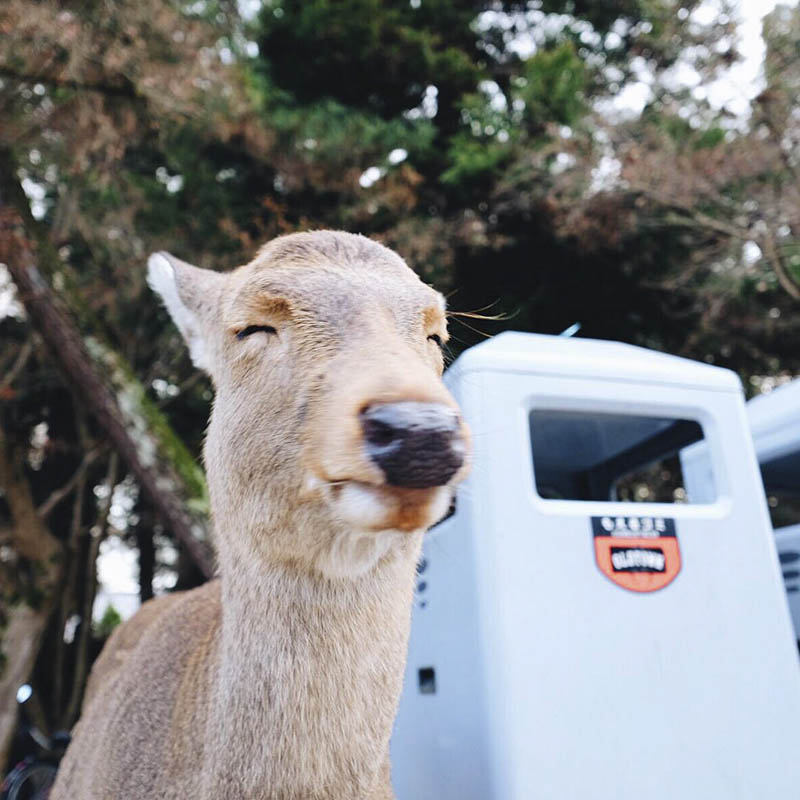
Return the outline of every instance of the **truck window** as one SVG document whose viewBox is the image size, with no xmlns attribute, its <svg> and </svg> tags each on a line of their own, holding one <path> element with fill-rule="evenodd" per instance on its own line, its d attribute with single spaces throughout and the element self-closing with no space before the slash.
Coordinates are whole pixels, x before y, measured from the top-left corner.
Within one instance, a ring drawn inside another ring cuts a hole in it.
<svg viewBox="0 0 800 800">
<path fill-rule="evenodd" d="M 704 486 L 697 494 L 702 500 L 694 499 L 685 482 L 680 456 L 683 449 L 704 440 L 703 429 L 697 421 L 690 419 L 596 412 L 537 409 L 530 411 L 529 418 L 536 490 L 543 499 L 671 503 L 713 502 L 713 487 Z M 711 480 L 709 468 L 704 473 Z M 709 459 L 707 447 L 704 458 Z"/>
<path fill-rule="evenodd" d="M 761 472 L 768 501 L 773 528 L 777 529 L 793 525 L 800 524 L 800 450 L 770 460 L 760 464 Z"/>
</svg>

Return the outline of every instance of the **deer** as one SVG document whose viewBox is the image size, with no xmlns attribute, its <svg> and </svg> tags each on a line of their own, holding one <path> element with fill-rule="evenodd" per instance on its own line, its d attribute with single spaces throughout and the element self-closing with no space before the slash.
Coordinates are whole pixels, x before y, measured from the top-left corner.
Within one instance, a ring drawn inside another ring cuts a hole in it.
<svg viewBox="0 0 800 800">
<path fill-rule="evenodd" d="M 203 450 L 218 566 L 215 578 L 198 588 L 154 598 L 114 631 L 92 669 L 81 714 L 52 791 L 51 800 L 386 800 L 393 798 L 388 748 L 403 681 L 417 564 L 425 531 L 445 515 L 471 459 L 470 433 L 442 379 L 442 347 L 448 338 L 444 297 L 422 281 L 394 251 L 366 237 L 331 230 L 282 235 L 263 246 L 251 262 L 228 273 L 199 268 L 162 251 L 148 258 L 148 278 L 186 342 L 193 362 L 211 376 L 215 398 Z"/>
</svg>

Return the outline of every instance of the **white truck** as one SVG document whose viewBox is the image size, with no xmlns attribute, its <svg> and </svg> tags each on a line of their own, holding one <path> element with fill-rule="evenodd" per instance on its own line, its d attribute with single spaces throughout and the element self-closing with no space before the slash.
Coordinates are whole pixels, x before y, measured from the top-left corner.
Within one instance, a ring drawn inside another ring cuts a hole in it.
<svg viewBox="0 0 800 800">
<path fill-rule="evenodd" d="M 399 800 L 779 800 L 800 796 L 800 668 L 768 512 L 739 380 L 727 370 L 618 343 L 507 332 L 463 353 L 446 378 L 475 435 L 475 467 L 459 493 L 456 512 L 428 535 L 420 563 L 406 678 L 392 746 L 394 784 Z"/>
<path fill-rule="evenodd" d="M 751 400 L 747 406 L 748 418 L 767 496 L 771 507 L 776 543 L 796 636 L 800 641 L 800 379 Z"/>
</svg>

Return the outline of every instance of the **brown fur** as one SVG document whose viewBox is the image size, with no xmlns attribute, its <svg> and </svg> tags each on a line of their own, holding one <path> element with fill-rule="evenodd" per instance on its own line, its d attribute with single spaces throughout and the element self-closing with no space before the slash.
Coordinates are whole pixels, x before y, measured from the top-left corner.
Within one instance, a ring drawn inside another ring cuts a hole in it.
<svg viewBox="0 0 800 800">
<path fill-rule="evenodd" d="M 328 231 L 284 237 L 267 244 L 251 263 L 227 275 L 200 270 L 163 255 L 151 265 L 151 282 L 164 297 L 197 362 L 211 373 L 217 391 L 205 451 L 219 561 L 219 579 L 193 591 L 153 600 L 114 633 L 93 669 L 82 716 L 52 792 L 52 800 L 254 799 L 285 800 L 387 800 L 392 797 L 388 758 L 389 738 L 402 682 L 415 571 L 423 531 L 442 515 L 465 468 L 444 488 L 401 490 L 385 486 L 381 472 L 364 454 L 358 415 L 370 403 L 409 400 L 455 405 L 440 380 L 443 358 L 431 334 L 446 338 L 443 302 L 394 253 L 362 237 Z M 278 334 L 257 333 L 240 340 L 234 334 L 250 325 L 274 325 Z"/>
</svg>

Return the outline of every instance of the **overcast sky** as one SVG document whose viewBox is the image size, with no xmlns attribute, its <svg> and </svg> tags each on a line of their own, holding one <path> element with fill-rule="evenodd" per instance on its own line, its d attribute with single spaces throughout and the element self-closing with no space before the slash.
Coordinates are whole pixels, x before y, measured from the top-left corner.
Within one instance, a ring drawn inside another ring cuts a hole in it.
<svg viewBox="0 0 800 800">
<path fill-rule="evenodd" d="M 730 111 L 737 114 L 745 113 L 749 102 L 763 89 L 762 72 L 765 48 L 761 33 L 762 18 L 774 9 L 778 3 L 773 0 L 740 0 L 737 4 L 742 22 L 739 27 L 740 45 L 743 61 L 731 67 L 725 77 L 709 88 L 709 100 L 717 107 L 727 106 Z M 706 3 L 697 11 L 703 13 L 716 13 L 716 3 Z M 781 5 L 796 6 L 798 0 L 788 0 Z"/>
</svg>

